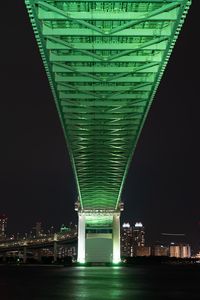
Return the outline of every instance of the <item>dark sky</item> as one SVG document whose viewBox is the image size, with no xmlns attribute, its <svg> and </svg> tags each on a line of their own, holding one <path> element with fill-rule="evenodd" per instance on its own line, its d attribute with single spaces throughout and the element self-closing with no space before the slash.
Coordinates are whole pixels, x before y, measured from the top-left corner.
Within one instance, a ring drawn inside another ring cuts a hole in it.
<svg viewBox="0 0 200 300">
<path fill-rule="evenodd" d="M 16 1 L 2 1 L 0 23 L 1 33 L 0 62 L 1 90 L 0 129 L 0 213 L 6 213 L 9 219 L 8 226 L 9 232 L 28 231 L 36 221 L 41 221 L 47 226 L 53 225 L 57 227 L 61 224 L 77 220 L 74 210 L 74 202 L 76 198 L 75 184 L 62 131 L 52 96 L 25 8 L 22 0 Z M 125 210 L 121 217 L 123 221 L 127 220 L 131 222 L 142 221 L 146 228 L 148 240 L 153 240 L 158 238 L 160 232 L 186 232 L 191 242 L 200 241 L 200 218 L 199 175 L 200 171 L 199 156 L 199 122 L 200 104 L 199 89 L 200 85 L 199 70 L 199 49 L 197 45 L 199 38 L 199 21 L 200 1 L 194 0 L 179 38 L 159 88 L 138 144 L 125 186 L 122 198 L 125 204 Z"/>
</svg>

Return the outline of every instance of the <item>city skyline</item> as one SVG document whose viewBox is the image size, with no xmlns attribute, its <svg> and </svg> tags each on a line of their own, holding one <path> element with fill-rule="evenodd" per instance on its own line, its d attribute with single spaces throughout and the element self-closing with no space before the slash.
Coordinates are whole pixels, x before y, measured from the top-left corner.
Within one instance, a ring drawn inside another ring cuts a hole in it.
<svg viewBox="0 0 200 300">
<path fill-rule="evenodd" d="M 31 231 L 28 231 L 24 234 L 17 233 L 9 234 L 6 230 L 8 218 L 4 214 L 0 218 L 0 251 L 5 254 L 0 256 L 1 260 L 5 260 L 5 257 L 19 260 L 23 258 L 23 262 L 25 263 L 27 259 L 27 248 L 32 249 L 32 256 L 34 253 L 34 247 L 41 248 L 39 258 L 37 250 L 34 256 L 36 260 L 41 260 L 41 256 L 45 256 L 46 257 L 51 256 L 54 262 L 59 258 L 63 258 L 65 255 L 70 256 L 76 261 L 77 257 L 78 241 L 78 226 L 71 223 L 67 225 L 62 224 L 59 229 L 53 227 L 49 228 L 44 228 L 42 222 L 36 222 L 35 226 L 33 226 Z M 146 242 L 146 232 L 145 227 L 140 221 L 133 224 L 129 222 L 121 224 L 120 235 L 121 247 L 121 257 L 123 262 L 127 262 L 125 258 L 146 257 L 151 257 L 155 256 L 159 257 L 184 258 L 199 259 L 199 249 L 194 249 L 187 241 L 185 234 L 179 234 L 161 233 L 161 237 L 159 241 L 152 241 L 150 244 Z M 62 244 L 59 248 L 53 244 L 58 242 L 69 243 L 65 252 Z M 43 255 L 40 254 L 43 250 Z"/>
<path fill-rule="evenodd" d="M 146 231 L 145 226 L 141 221 L 131 222 L 127 219 L 126 222 L 120 224 L 121 250 L 121 256 L 144 256 L 155 255 L 153 251 L 154 247 L 162 247 L 166 248 L 161 250 L 169 249 L 170 246 L 173 247 L 184 245 L 189 245 L 191 249 L 193 253 L 200 253 L 200 248 L 193 244 L 189 244 L 190 237 L 183 233 L 173 233 L 175 232 L 162 233 L 160 232 L 156 240 L 149 239 L 150 233 Z M 16 240 L 25 239 L 40 238 L 46 236 L 57 234 L 64 234 L 76 230 L 78 234 L 78 226 L 76 223 L 68 222 L 63 223 L 56 227 L 51 224 L 50 226 L 38 220 L 35 224 L 32 224 L 31 228 L 26 228 L 25 232 L 9 232 L 7 229 L 8 221 L 8 217 L 3 213 L 0 217 L 0 242 L 6 240 Z M 128 250 L 123 248 L 125 247 L 123 246 L 131 248 Z M 134 249 L 135 245 L 139 250 Z M 159 253 L 161 248 L 158 249 Z"/>
<path fill-rule="evenodd" d="M 6 213 L 12 221 L 9 226 L 13 230 L 20 231 L 41 219 L 52 224 L 59 224 L 69 220 L 76 222 L 77 218 L 73 208 L 76 197 L 75 183 L 62 131 L 49 87 L 25 9 L 23 0 L 18 3 L 3 3 L 4 7 L 10 10 L 12 17 L 8 29 L 14 41 L 5 33 L 4 39 L 8 45 L 0 50 L 5 60 L 1 61 L 1 81 L 3 81 L 1 119 L 2 123 L 1 148 L 1 211 Z M 122 215 L 122 222 L 127 219 L 142 220 L 146 224 L 146 228 L 151 228 L 151 240 L 161 231 L 183 231 L 189 233 L 193 242 L 197 234 L 199 227 L 200 206 L 198 202 L 198 130 L 198 103 L 197 98 L 198 76 L 194 77 L 194 63 L 197 69 L 198 60 L 191 63 L 191 57 L 197 57 L 197 50 L 194 46 L 198 8 L 200 4 L 194 1 L 185 23 L 156 96 L 140 138 L 129 172 L 122 199 L 125 204 L 125 209 Z M 2 19 L 2 27 L 6 21 Z"/>
</svg>

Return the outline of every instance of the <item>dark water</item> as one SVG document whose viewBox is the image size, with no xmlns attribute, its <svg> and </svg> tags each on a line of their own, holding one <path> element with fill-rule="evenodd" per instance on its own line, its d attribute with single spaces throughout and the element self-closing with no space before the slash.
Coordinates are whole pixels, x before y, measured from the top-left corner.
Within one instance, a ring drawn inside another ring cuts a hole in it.
<svg viewBox="0 0 200 300">
<path fill-rule="evenodd" d="M 32 267 L 28 266 L 24 267 L 6 267 L 0 266 L 0 300 L 64 300 L 68 299 L 75 300 L 82 299 L 93 300 L 117 300 L 121 299 L 130 300 L 181 299 L 200 299 L 200 266 L 150 266 L 120 267 L 79 267 L 73 268 L 45 267 Z"/>
</svg>

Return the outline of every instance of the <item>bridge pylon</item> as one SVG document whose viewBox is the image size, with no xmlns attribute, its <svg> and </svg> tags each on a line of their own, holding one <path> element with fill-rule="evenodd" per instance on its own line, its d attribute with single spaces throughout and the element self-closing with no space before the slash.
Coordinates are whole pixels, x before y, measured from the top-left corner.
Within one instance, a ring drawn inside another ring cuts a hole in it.
<svg viewBox="0 0 200 300">
<path fill-rule="evenodd" d="M 78 253 L 77 262 L 84 264 L 85 263 L 118 263 L 121 261 L 120 252 L 120 216 L 122 208 L 122 204 L 116 210 L 108 209 L 80 209 L 76 203 L 76 209 L 78 212 Z"/>
</svg>

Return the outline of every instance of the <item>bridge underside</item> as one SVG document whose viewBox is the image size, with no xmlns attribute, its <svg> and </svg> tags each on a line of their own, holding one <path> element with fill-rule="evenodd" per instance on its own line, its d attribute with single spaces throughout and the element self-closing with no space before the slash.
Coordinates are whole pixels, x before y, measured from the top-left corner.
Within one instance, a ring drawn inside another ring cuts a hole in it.
<svg viewBox="0 0 200 300">
<path fill-rule="evenodd" d="M 100 241 L 100 236 L 112 240 L 115 235 L 114 230 L 115 217 L 119 212 L 120 199 L 123 186 L 129 166 L 142 128 L 154 96 L 190 4 L 190 0 L 110 0 L 25 0 L 28 11 L 60 117 L 72 163 L 76 179 L 79 198 L 78 208 L 80 221 L 84 229 L 79 235 L 86 237 L 86 244 L 81 242 L 85 258 L 85 250 L 92 248 L 92 239 L 97 233 Z M 114 259 L 115 245 L 107 241 L 108 247 L 112 253 L 112 259 Z"/>
</svg>

